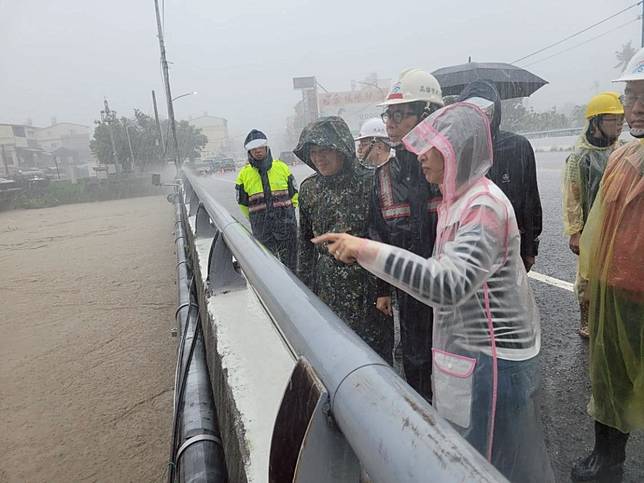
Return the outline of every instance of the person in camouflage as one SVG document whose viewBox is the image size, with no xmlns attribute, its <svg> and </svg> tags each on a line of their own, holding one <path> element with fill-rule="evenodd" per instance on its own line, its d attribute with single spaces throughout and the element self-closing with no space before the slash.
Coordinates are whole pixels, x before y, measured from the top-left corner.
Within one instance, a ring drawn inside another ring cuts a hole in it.
<svg viewBox="0 0 644 483">
<path fill-rule="evenodd" d="M 374 184 L 373 170 L 364 169 L 356 158 L 354 141 L 347 124 L 339 117 L 333 116 L 319 119 L 306 127 L 301 133 L 298 145 L 293 152 L 316 172 L 301 183 L 299 199 L 300 221 L 297 249 L 297 273 L 299 278 L 351 328 L 383 358 L 391 364 L 393 344 L 393 319 L 375 310 L 376 290 L 376 279 L 357 264 L 349 266 L 339 262 L 322 247 L 316 247 L 310 239 L 328 232 L 347 232 L 357 236 L 366 236 L 370 207 L 370 193 Z"/>
</svg>

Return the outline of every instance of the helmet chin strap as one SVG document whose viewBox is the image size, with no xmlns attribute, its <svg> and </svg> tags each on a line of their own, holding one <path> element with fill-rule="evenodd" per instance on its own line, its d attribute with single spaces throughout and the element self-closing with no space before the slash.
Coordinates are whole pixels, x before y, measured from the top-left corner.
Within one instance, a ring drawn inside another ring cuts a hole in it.
<svg viewBox="0 0 644 483">
<path fill-rule="evenodd" d="M 364 155 L 363 158 L 364 161 L 367 161 L 375 145 L 375 138 L 372 138 L 369 145 L 368 149 Z"/>
<path fill-rule="evenodd" d="M 610 144 L 614 144 L 617 140 L 619 136 L 611 136 L 607 135 L 601 126 L 601 122 L 597 122 L 596 126 L 598 130 L 601 134 Z M 644 136 L 644 131 L 642 131 L 642 136 Z"/>
<path fill-rule="evenodd" d="M 631 136 L 632 136 L 639 139 L 644 138 L 644 129 L 640 128 L 631 128 L 630 131 Z"/>
</svg>

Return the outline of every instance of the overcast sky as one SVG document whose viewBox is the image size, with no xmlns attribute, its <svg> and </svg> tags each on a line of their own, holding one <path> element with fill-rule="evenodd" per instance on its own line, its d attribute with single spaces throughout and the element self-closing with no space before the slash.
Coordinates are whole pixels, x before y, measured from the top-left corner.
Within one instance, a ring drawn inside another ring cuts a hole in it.
<svg viewBox="0 0 644 483">
<path fill-rule="evenodd" d="M 315 75 L 328 90 L 348 90 L 352 79 L 360 80 L 373 71 L 383 78 L 396 78 L 403 68 L 418 67 L 430 70 L 471 60 L 511 62 L 634 4 L 634 0 L 550 0 L 426 1 L 275 0 L 249 1 L 165 0 L 165 33 L 173 95 L 196 90 L 199 94 L 176 101 L 175 109 L 178 119 L 207 113 L 227 118 L 233 135 L 240 135 L 255 127 L 278 137 L 300 94 L 292 90 L 292 76 Z M 151 90 L 156 89 L 163 116 L 166 110 L 160 67 L 153 0 L 0 0 L 0 122 L 24 122 L 30 118 L 35 125 L 48 125 L 51 119 L 89 124 L 97 117 L 105 95 L 120 115 L 130 115 L 135 107 L 152 114 Z M 596 91 L 619 87 L 609 81 L 617 76 L 615 51 L 630 40 L 637 48 L 640 44 L 640 23 L 636 21 L 587 44 L 527 67 L 550 82 L 529 100 L 539 110 L 566 103 L 583 103 Z M 581 36 L 518 64 L 523 65 L 548 57 L 637 18 L 642 7 L 636 7 Z"/>
</svg>

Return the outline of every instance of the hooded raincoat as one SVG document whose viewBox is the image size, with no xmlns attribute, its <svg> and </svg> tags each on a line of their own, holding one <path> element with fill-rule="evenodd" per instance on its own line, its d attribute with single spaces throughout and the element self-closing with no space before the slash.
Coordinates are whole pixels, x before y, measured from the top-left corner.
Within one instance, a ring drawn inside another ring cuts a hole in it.
<svg viewBox="0 0 644 483">
<path fill-rule="evenodd" d="M 590 126 L 588 121 L 572 152 L 566 160 L 562 189 L 563 193 L 563 217 L 565 234 L 571 236 L 582 232 L 592 206 L 598 192 L 601 180 L 605 171 L 608 159 L 616 147 L 616 143 L 606 146 L 596 146 L 589 142 L 588 137 Z M 586 304 L 586 293 L 587 281 L 580 275 L 578 270 L 575 287 L 580 305 Z"/>
<path fill-rule="evenodd" d="M 521 235 L 521 258 L 538 256 L 539 238 L 542 231 L 542 209 L 536 175 L 536 167 L 534 151 L 528 140 L 523 136 L 500 129 L 502 111 L 500 95 L 492 83 L 484 80 L 477 80 L 467 86 L 458 99 L 463 100 L 472 97 L 481 97 L 494 102 L 494 112 L 491 124 L 493 148 L 493 164 L 487 175 L 504 193 L 510 201 L 514 210 L 519 231 Z"/>
<path fill-rule="evenodd" d="M 580 273 L 589 280 L 590 375 L 592 390 L 589 412 L 596 421 L 626 433 L 636 429 L 644 429 L 644 278 L 641 271 L 644 266 L 644 144 L 638 139 L 615 151 L 609 160 L 598 194 L 583 231 L 580 246 Z"/>
<path fill-rule="evenodd" d="M 428 259 L 395 247 L 365 240 L 357 261 L 368 270 L 434 308 L 433 357 L 432 377 L 435 408 L 480 452 L 512 482 L 543 482 L 554 481 L 545 446 L 535 398 L 538 387 L 538 356 L 540 349 L 540 328 L 539 317 L 520 255 L 520 238 L 511 204 L 501 190 L 485 176 L 492 163 L 492 143 L 487 117 L 476 107 L 467 103 L 457 103 L 436 111 L 403 139 L 410 151 L 422 154 L 434 146 L 444 157 L 443 201 L 438 208 L 437 238 L 432 257 Z"/>
<path fill-rule="evenodd" d="M 330 231 L 350 233 L 359 236 L 366 236 L 369 213 L 369 198 L 373 184 L 373 170 L 366 169 L 360 165 L 355 156 L 355 144 L 347 124 L 340 117 L 326 117 L 313 122 L 302 131 L 298 145 L 293 152 L 316 172 L 300 184 L 300 220 L 297 255 L 298 261 L 297 273 L 299 278 L 351 328 L 388 362 L 392 362 L 393 336 L 393 320 L 375 309 L 376 289 L 376 278 L 358 265 L 348 266 L 339 262 L 324 249 L 313 244 L 310 239 Z M 321 176 L 311 160 L 309 152 L 312 145 L 334 149 L 344 156 L 344 164 L 340 172 L 331 176 Z"/>
<path fill-rule="evenodd" d="M 249 219 L 254 237 L 261 242 L 283 263 L 291 270 L 295 269 L 296 249 L 295 244 L 297 229 L 295 210 L 298 204 L 298 192 L 294 178 L 288 166 L 282 161 L 272 157 L 271 150 L 267 148 L 266 157 L 262 160 L 255 160 L 248 150 L 248 162 L 239 172 L 236 181 L 237 202 L 243 214 Z M 247 141 L 253 136 L 261 135 L 265 141 L 265 136 L 260 131 L 254 130 L 249 133 Z"/>
<path fill-rule="evenodd" d="M 564 230 L 568 236 L 582 232 L 586 220 L 598 191 L 600 183 L 606 167 L 608 159 L 616 147 L 616 143 L 606 146 L 595 146 L 588 141 L 589 123 L 587 122 L 583 132 L 578 139 L 572 152 L 566 160 L 563 184 L 563 196 Z"/>
</svg>

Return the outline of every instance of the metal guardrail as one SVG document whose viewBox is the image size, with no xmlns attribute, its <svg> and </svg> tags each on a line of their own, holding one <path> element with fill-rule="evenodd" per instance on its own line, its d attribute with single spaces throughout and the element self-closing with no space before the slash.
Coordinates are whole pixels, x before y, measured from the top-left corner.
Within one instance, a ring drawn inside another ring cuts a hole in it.
<svg viewBox="0 0 644 483">
<path fill-rule="evenodd" d="M 196 215 L 196 234 L 215 236 L 210 258 L 220 260 L 209 267 L 209 291 L 214 292 L 238 289 L 245 283 L 233 269 L 232 256 L 236 259 L 246 279 L 256 293 L 288 345 L 295 354 L 307 360 L 328 393 L 328 410 L 372 481 L 377 482 L 416 482 L 423 481 L 450 482 L 505 482 L 505 478 L 474 449 L 384 361 L 248 232 L 246 228 L 232 217 L 201 184 L 196 176 L 184 170 L 184 190 L 189 216 Z M 227 258 L 229 263 L 220 263 Z"/>
<path fill-rule="evenodd" d="M 550 130 L 539 131 L 523 132 L 517 133 L 529 139 L 545 138 L 550 137 L 577 136 L 583 131 L 583 127 L 575 127 L 573 128 L 569 128 Z"/>
<path fill-rule="evenodd" d="M 534 139 L 552 137 L 577 136 L 583 132 L 584 126 L 580 126 L 578 127 L 568 128 L 549 130 L 539 131 L 523 132 L 517 133 L 529 139 Z M 629 132 L 629 128 L 627 127 L 622 130 L 622 134 Z"/>
<path fill-rule="evenodd" d="M 177 363 L 175 378 L 175 398 L 173 406 L 172 441 L 167 483 L 176 482 L 206 481 L 214 483 L 224 483 L 227 479 L 224 457 L 219 431 L 205 357 L 205 353 L 198 307 L 193 298 L 189 281 L 191 273 L 185 250 L 186 239 L 183 225 L 184 219 L 178 194 L 172 197 L 175 201 L 175 247 L 177 259 L 177 303 L 176 318 L 179 340 Z"/>
</svg>

